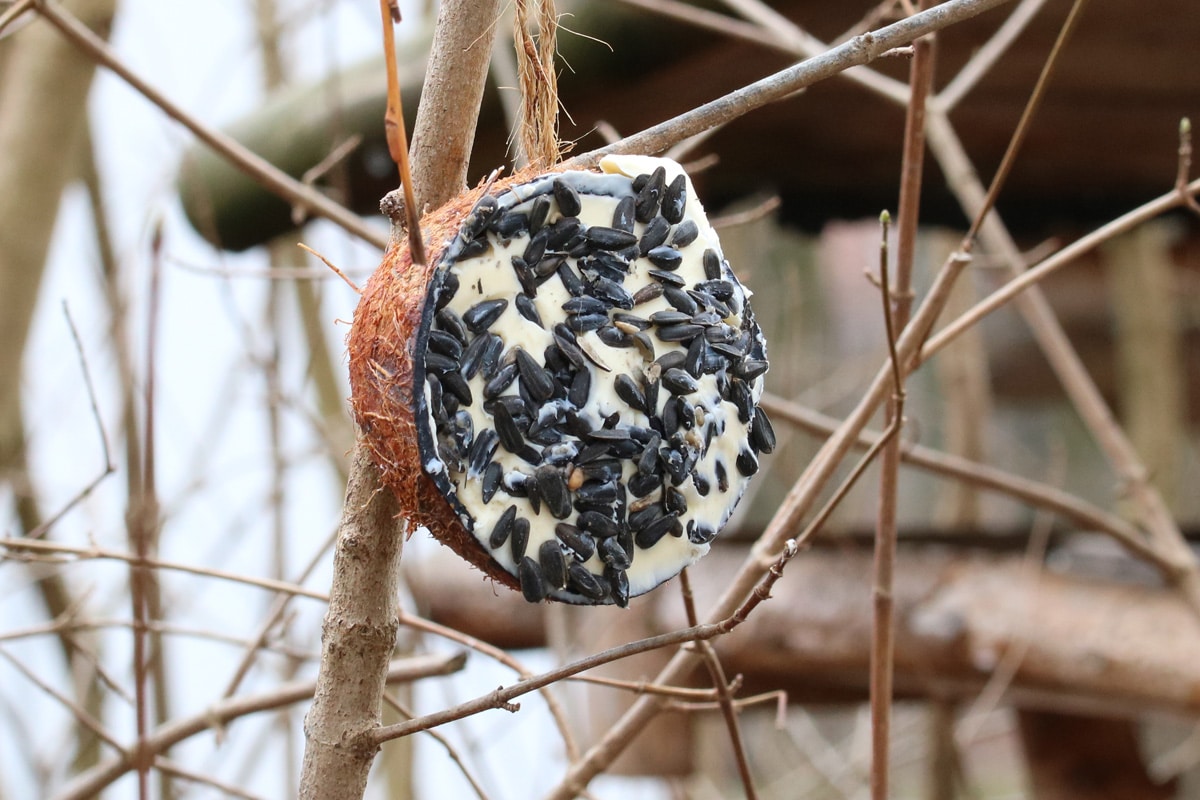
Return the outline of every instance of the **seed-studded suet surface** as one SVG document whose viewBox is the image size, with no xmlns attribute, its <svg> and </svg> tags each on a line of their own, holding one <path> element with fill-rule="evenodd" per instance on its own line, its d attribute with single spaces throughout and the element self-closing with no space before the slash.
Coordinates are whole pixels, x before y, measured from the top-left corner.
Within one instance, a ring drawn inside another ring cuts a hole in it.
<svg viewBox="0 0 1200 800">
<path fill-rule="evenodd" d="M 705 554 L 758 468 L 758 455 L 775 447 L 771 424 L 758 405 L 767 366 L 765 344 L 748 302 L 750 293 L 736 279 L 683 169 L 668 159 L 612 155 L 601 162 L 601 172 L 562 172 L 527 178 L 433 216 L 444 239 L 429 269 L 386 264 L 368 285 L 350 338 L 355 413 L 387 480 L 417 520 L 475 564 L 535 602 L 547 598 L 576 603 L 621 605 L 667 580 Z M 371 339 L 390 328 L 409 341 L 382 346 Z M 413 437 L 413 444 L 374 441 L 395 434 Z M 420 300 L 420 310 L 388 307 Z M 382 290 L 376 280 L 404 289 Z"/>
</svg>

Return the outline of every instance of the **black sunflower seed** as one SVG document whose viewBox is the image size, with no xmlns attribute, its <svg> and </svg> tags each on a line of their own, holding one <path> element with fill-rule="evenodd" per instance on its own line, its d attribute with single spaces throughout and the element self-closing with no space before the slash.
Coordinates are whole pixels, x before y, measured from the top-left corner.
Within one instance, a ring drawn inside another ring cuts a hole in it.
<svg viewBox="0 0 1200 800">
<path fill-rule="evenodd" d="M 618 282 L 604 277 L 599 277 L 591 284 L 591 294 L 600 300 L 616 307 L 627 310 L 632 309 L 634 304 L 632 295 Z"/>
<path fill-rule="evenodd" d="M 670 223 L 675 224 L 681 221 L 686 203 L 686 177 L 681 173 L 675 177 L 663 192 L 661 207 L 662 216 Z"/>
<path fill-rule="evenodd" d="M 661 202 L 665 181 L 665 169 L 660 165 L 651 173 L 650 177 L 638 192 L 635 206 L 636 220 L 644 223 L 648 222 L 658 214 Z"/>
<path fill-rule="evenodd" d="M 669 533 L 677 536 L 682 534 L 683 529 L 678 517 L 673 514 L 669 514 L 656 520 L 635 534 L 635 542 L 638 547 L 644 549 L 649 549 L 655 546 L 663 537 Z"/>
<path fill-rule="evenodd" d="M 760 407 L 756 407 L 751 425 L 749 438 L 752 446 L 759 452 L 768 454 L 774 451 L 776 444 L 776 439 L 773 427 L 765 411 Z"/>
<path fill-rule="evenodd" d="M 666 284 L 681 287 L 686 285 L 685 279 L 680 275 L 674 272 L 660 269 L 648 269 L 647 274 L 659 281 Z"/>
<path fill-rule="evenodd" d="M 569 314 L 583 315 L 592 314 L 605 314 L 611 306 L 602 300 L 590 295 L 580 295 L 582 296 L 573 297 L 562 305 L 562 309 Z"/>
<path fill-rule="evenodd" d="M 458 253 L 458 261 L 466 260 L 480 256 L 490 251 L 492 247 L 491 240 L 485 236 L 479 238 L 463 244 Z"/>
<path fill-rule="evenodd" d="M 698 236 L 698 228 L 694 221 L 688 219 L 677 226 L 671 238 L 671 246 L 677 248 L 683 248 L 695 241 Z"/>
<path fill-rule="evenodd" d="M 580 296 L 586 293 L 586 285 L 582 279 L 570 264 L 569 262 L 565 262 L 558 268 L 557 273 L 566 290 L 573 296 Z"/>
<path fill-rule="evenodd" d="M 486 428 L 480 431 L 470 449 L 468 456 L 468 478 L 476 478 L 480 476 L 491 461 L 499 444 L 499 437 L 494 430 Z"/>
<path fill-rule="evenodd" d="M 503 351 L 503 341 L 498 335 L 489 332 L 480 337 L 485 340 L 483 351 L 480 361 L 480 370 L 485 379 L 489 380 L 495 376 L 500 366 L 500 362 Z"/>
<path fill-rule="evenodd" d="M 618 328 L 612 325 L 606 325 L 597 330 L 597 336 L 603 343 L 610 347 L 617 348 L 629 348 L 635 346 L 632 337 Z"/>
<path fill-rule="evenodd" d="M 514 562 L 519 562 L 524 558 L 527 549 L 530 529 L 530 525 L 529 520 L 523 517 L 518 517 L 514 522 L 511 529 L 510 538 L 510 549 Z"/>
<path fill-rule="evenodd" d="M 489 400 L 495 398 L 510 387 L 516 378 L 518 373 L 518 368 L 516 364 L 512 363 L 501 367 L 492 378 L 487 381 L 484 388 L 484 397 Z"/>
<path fill-rule="evenodd" d="M 539 363 L 523 349 L 517 348 L 516 353 L 516 362 L 520 375 L 522 384 L 534 398 L 540 401 L 548 400 L 554 394 L 555 384 L 553 379 Z"/>
<path fill-rule="evenodd" d="M 519 580 L 524 598 L 531 603 L 538 603 L 545 599 L 549 591 L 548 587 L 538 562 L 528 556 L 524 556 L 520 561 L 518 571 Z"/>
<path fill-rule="evenodd" d="M 670 449 L 672 450 L 660 451 L 660 461 L 664 470 L 671 479 L 672 485 L 677 486 L 681 485 L 686 478 L 688 470 L 687 465 L 682 454 L 678 450 Z"/>
<path fill-rule="evenodd" d="M 504 404 L 496 404 L 493 414 L 496 432 L 503 447 L 510 452 L 517 453 L 523 449 L 526 444 L 523 434 Z"/>
<path fill-rule="evenodd" d="M 628 491 L 636 497 L 644 497 L 659 488 L 662 484 L 662 476 L 656 472 L 648 474 L 638 474 L 629 479 L 628 484 Z"/>
<path fill-rule="evenodd" d="M 606 589 L 599 579 L 593 574 L 581 563 L 575 562 L 569 564 L 567 571 L 568 575 L 567 587 L 576 593 L 594 601 L 602 600 L 606 593 Z"/>
<path fill-rule="evenodd" d="M 665 493 L 664 505 L 668 512 L 681 516 L 687 512 L 687 501 L 685 495 L 677 489 L 669 486 Z"/>
<path fill-rule="evenodd" d="M 579 528 L 590 533 L 597 538 L 608 538 L 616 536 L 619 531 L 619 526 L 611 517 L 596 511 L 589 510 L 581 513 L 576 521 Z"/>
<path fill-rule="evenodd" d="M 521 256 L 513 255 L 510 260 L 515 275 L 524 292 L 531 296 L 536 296 L 538 284 L 537 278 L 528 264 Z"/>
<path fill-rule="evenodd" d="M 586 404 L 590 393 L 591 379 L 591 375 L 590 370 L 584 369 L 576 372 L 567 393 L 567 398 L 569 402 L 577 408 L 583 408 Z"/>
<path fill-rule="evenodd" d="M 490 327 L 499 317 L 508 306 L 508 300 L 503 298 L 482 301 L 474 305 L 464 313 L 462 319 L 467 328 L 473 333 L 478 334 Z"/>
<path fill-rule="evenodd" d="M 706 544 L 712 541 L 717 535 L 717 530 L 703 523 L 697 523 L 693 520 L 689 520 L 687 532 L 689 541 L 694 544 Z"/>
<path fill-rule="evenodd" d="M 661 341 L 690 343 L 693 338 L 702 334 L 705 329 L 701 326 L 688 323 L 665 325 L 656 329 L 656 335 Z"/>
<path fill-rule="evenodd" d="M 614 502 L 617 498 L 617 485 L 615 481 L 587 481 L 575 492 L 577 500 L 592 505 L 602 505 Z"/>
<path fill-rule="evenodd" d="M 663 295 L 663 284 L 656 282 L 645 285 L 633 294 L 634 305 L 641 305 Z"/>
<path fill-rule="evenodd" d="M 714 249 L 706 249 L 702 258 L 703 268 L 707 280 L 719 280 L 721 277 L 721 263 L 720 258 Z"/>
<path fill-rule="evenodd" d="M 571 514 L 571 500 L 570 495 L 563 472 L 559 469 L 551 465 L 541 465 L 535 471 L 534 476 L 541 498 L 551 515 L 558 519 L 564 519 Z"/>
<path fill-rule="evenodd" d="M 464 405 L 470 406 L 473 401 L 472 392 L 469 385 L 462 375 L 456 371 L 450 371 L 441 376 L 441 380 L 443 388 L 448 391 Z M 451 411 L 447 405 L 447 412 Z"/>
<path fill-rule="evenodd" d="M 670 230 L 670 223 L 661 216 L 656 216 L 646 226 L 639 241 L 639 256 L 645 256 L 653 249 L 665 243 Z"/>
<path fill-rule="evenodd" d="M 462 343 L 456 338 L 448 333 L 438 330 L 430 331 L 428 340 L 431 351 L 444 355 L 456 361 L 460 360 L 463 354 L 464 349 Z"/>
<path fill-rule="evenodd" d="M 626 325 L 633 329 L 643 331 L 651 327 L 651 323 L 646 319 L 637 315 L 619 311 L 614 313 L 612 316 L 614 323 L 621 323 Z"/>
<path fill-rule="evenodd" d="M 647 413 L 646 400 L 643 392 L 632 377 L 626 374 L 621 374 L 614 380 L 614 388 L 619 398 L 636 410 Z"/>
<path fill-rule="evenodd" d="M 528 321 L 532 322 L 540 327 L 544 327 L 539 314 L 533 301 L 529 295 L 522 292 L 517 294 L 515 300 L 515 306 L 519 314 Z"/>
<path fill-rule="evenodd" d="M 507 542 L 511 531 L 512 525 L 516 517 L 517 511 L 516 505 L 510 505 L 502 514 L 493 528 L 488 541 L 489 547 L 493 550 L 499 549 Z"/>
<path fill-rule="evenodd" d="M 573 410 L 566 413 L 562 428 L 565 432 L 582 439 L 588 437 L 594 428 L 587 419 Z M 582 450 L 579 458 L 582 458 Z"/>
<path fill-rule="evenodd" d="M 711 484 L 707 478 L 698 471 L 694 471 L 691 477 L 698 494 L 702 497 L 707 496 L 711 488 Z"/>
<path fill-rule="evenodd" d="M 631 564 L 631 559 L 628 553 L 619 543 L 619 537 L 613 537 L 600 540 L 596 548 L 604 563 L 616 569 L 627 570 Z"/>
<path fill-rule="evenodd" d="M 649 335 L 644 333 L 638 333 L 633 335 L 633 343 L 645 361 L 653 361 L 656 355 L 653 343 Z"/>
<path fill-rule="evenodd" d="M 609 592 L 617 606 L 623 608 L 628 607 L 630 596 L 630 589 L 628 577 L 625 571 L 606 565 L 604 569 L 603 576 L 609 587 Z"/>
<path fill-rule="evenodd" d="M 661 269 L 672 271 L 677 270 L 680 266 L 682 262 L 682 254 L 671 246 L 661 245 L 650 250 L 647 254 L 648 259 Z"/>
<path fill-rule="evenodd" d="M 734 375 L 744 380 L 749 382 L 766 373 L 769 367 L 768 361 L 757 359 L 747 358 L 734 365 L 733 371 Z"/>
<path fill-rule="evenodd" d="M 630 513 L 628 520 L 629 528 L 637 534 L 653 523 L 662 518 L 665 514 L 662 504 L 646 496 L 644 499 L 652 501 Z"/>
<path fill-rule="evenodd" d="M 734 378 L 729 381 L 728 399 L 732 401 L 738 411 L 739 422 L 749 423 L 753 415 L 755 406 L 752 391 L 748 383 L 738 378 Z"/>
<path fill-rule="evenodd" d="M 509 240 L 521 234 L 527 233 L 529 229 L 529 218 L 526 213 L 501 210 L 489 223 L 489 229 L 502 239 Z"/>
<path fill-rule="evenodd" d="M 615 481 L 621 477 L 622 471 L 622 466 L 618 458 L 611 458 L 603 456 L 578 465 L 577 469 L 584 479 L 597 480 L 603 482 Z"/>
<path fill-rule="evenodd" d="M 546 253 L 549 231 L 541 231 L 531 237 L 522 254 L 524 261 L 534 269 L 537 275 L 536 267 Z"/>
<path fill-rule="evenodd" d="M 652 323 L 658 326 L 676 325 L 690 322 L 691 315 L 681 311 L 675 310 L 662 310 L 651 314 L 649 318 Z"/>
<path fill-rule="evenodd" d="M 462 319 L 452 309 L 444 308 L 437 312 L 435 320 L 440 329 L 448 333 L 456 338 L 464 345 L 468 343 L 468 331 Z"/>
<path fill-rule="evenodd" d="M 735 288 L 732 282 L 722 279 L 710 279 L 696 284 L 694 288 L 699 291 L 705 292 L 710 294 L 716 299 L 728 302 L 734 295 Z"/>
<path fill-rule="evenodd" d="M 435 312 L 440 310 L 446 306 L 453 298 L 456 294 L 460 286 L 458 277 L 454 271 L 446 270 L 441 273 L 442 277 L 440 285 L 438 289 L 437 298 L 435 305 Z"/>
<path fill-rule="evenodd" d="M 636 244 L 639 239 L 631 232 L 625 231 L 610 227 L 598 226 L 591 226 L 585 233 L 586 240 L 593 246 L 599 249 L 612 251 L 621 250 Z"/>
<path fill-rule="evenodd" d="M 581 230 L 582 224 L 575 215 L 564 215 L 549 226 L 547 243 L 548 249 L 553 251 L 562 249 Z"/>
<path fill-rule="evenodd" d="M 542 196 L 535 199 L 529 213 L 529 223 L 531 235 L 536 235 L 543 227 L 548 217 L 551 206 L 549 198 Z"/>
<path fill-rule="evenodd" d="M 495 197 L 488 195 L 484 195 L 475 204 L 462 227 L 462 234 L 465 239 L 474 239 L 486 229 L 489 223 L 499 210 L 498 204 Z"/>
<path fill-rule="evenodd" d="M 595 541 L 592 536 L 584 532 L 579 528 L 568 523 L 558 523 L 555 527 L 555 534 L 561 542 L 573 551 L 576 558 L 582 562 L 589 560 L 595 554 L 596 548 Z"/>
<path fill-rule="evenodd" d="M 557 541 L 550 539 L 541 544 L 538 551 L 538 561 L 543 577 L 548 585 L 553 589 L 565 588 L 567 576 L 567 563 L 561 548 Z"/>
<path fill-rule="evenodd" d="M 619 200 L 615 208 L 612 219 L 612 228 L 622 231 L 632 233 L 634 224 L 635 201 L 633 196 L 627 196 Z"/>
<path fill-rule="evenodd" d="M 740 474 L 747 477 L 754 475 L 758 470 L 759 467 L 757 458 L 751 449 L 742 449 L 739 453 L 736 459 L 736 466 Z"/>
<path fill-rule="evenodd" d="M 552 185 L 552 191 L 561 213 L 564 217 L 576 217 L 580 212 L 582 207 L 579 195 L 575 188 L 561 178 L 554 178 Z"/>
<path fill-rule="evenodd" d="M 569 315 L 566 324 L 573 332 L 580 333 L 597 330 L 609 323 L 609 317 L 605 314 L 582 314 L 580 315 Z"/>
<path fill-rule="evenodd" d="M 664 296 L 669 304 L 676 310 L 690 317 L 695 315 L 699 311 L 699 307 L 695 300 L 685 291 L 675 286 L 664 286 Z"/>
<path fill-rule="evenodd" d="M 642 392 L 646 397 L 646 413 L 652 416 L 658 411 L 659 405 L 659 379 L 650 377 L 648 374 L 642 376 Z"/>
<path fill-rule="evenodd" d="M 460 367 L 464 377 L 469 380 L 479 372 L 482 357 L 488 343 L 486 336 L 477 336 L 471 342 L 463 351 Z M 438 332 L 431 332 L 431 347 L 433 334 Z"/>
<path fill-rule="evenodd" d="M 425 365 L 427 370 L 433 373 L 440 374 L 457 371 L 459 368 L 459 362 L 453 358 L 431 350 L 426 352 L 425 361 Z"/>
<path fill-rule="evenodd" d="M 556 323 L 552 330 L 552 336 L 556 345 L 563 356 L 576 370 L 585 370 L 587 365 L 583 354 L 578 345 L 574 335 L 570 328 L 562 323 Z"/>
<path fill-rule="evenodd" d="M 705 355 L 707 344 L 703 337 L 697 337 L 689 344 L 682 368 L 693 378 L 698 378 L 702 375 L 703 360 Z"/>
<path fill-rule="evenodd" d="M 484 504 L 488 504 L 495 495 L 500 486 L 503 470 L 499 463 L 493 461 L 488 465 L 483 474 L 481 485 L 481 495 Z"/>
</svg>

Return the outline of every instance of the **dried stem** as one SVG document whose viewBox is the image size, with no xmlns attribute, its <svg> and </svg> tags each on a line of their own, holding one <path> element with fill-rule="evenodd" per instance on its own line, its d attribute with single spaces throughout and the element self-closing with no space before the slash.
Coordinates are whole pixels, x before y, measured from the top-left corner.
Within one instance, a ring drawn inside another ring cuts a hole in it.
<svg viewBox="0 0 1200 800">
<path fill-rule="evenodd" d="M 380 0 L 384 51 L 388 90 L 384 124 L 389 152 L 398 169 L 405 202 L 407 241 L 414 265 L 425 265 L 426 257 L 422 234 L 420 228 L 420 213 L 416 201 L 409 161 L 408 142 L 402 110 L 402 102 L 394 37 L 394 25 L 400 22 L 400 12 L 394 1 Z"/>
<path fill-rule="evenodd" d="M 932 84 L 934 51 L 930 37 L 917 40 L 910 70 L 910 98 L 907 107 L 900 181 L 896 286 L 894 293 L 889 279 L 887 212 L 881 218 L 882 234 L 879 278 L 887 344 L 893 371 L 893 393 L 886 405 L 885 417 L 890 430 L 903 426 L 905 368 L 897 358 L 895 344 L 896 331 L 908 323 L 912 301 L 912 277 L 924 163 L 926 102 Z M 879 498 L 873 569 L 873 621 L 870 666 L 870 701 L 872 720 L 871 792 L 874 800 L 886 800 L 889 794 L 890 737 L 894 668 L 894 568 L 897 544 L 897 512 L 900 456 L 899 435 L 894 435 L 881 452 Z"/>
<path fill-rule="evenodd" d="M 963 247 L 968 250 L 988 213 L 993 207 L 1029 130 L 1032 120 L 1040 105 L 1059 58 L 1066 44 L 1077 25 L 1088 0 L 1075 0 L 1050 53 L 1043 65 L 1037 82 L 1023 110 L 1022 115 L 1008 143 L 1005 153 L 982 202 L 974 214 L 974 218 L 965 239 Z"/>
</svg>

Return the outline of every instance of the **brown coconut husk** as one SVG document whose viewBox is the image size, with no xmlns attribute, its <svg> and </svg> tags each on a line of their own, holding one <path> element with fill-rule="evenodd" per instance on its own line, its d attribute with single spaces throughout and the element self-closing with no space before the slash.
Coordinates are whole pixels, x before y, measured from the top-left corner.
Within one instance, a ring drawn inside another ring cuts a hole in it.
<svg viewBox="0 0 1200 800">
<path fill-rule="evenodd" d="M 414 353 L 430 283 L 446 249 L 476 203 L 486 192 L 497 196 L 512 185 L 533 179 L 538 173 L 526 169 L 490 186 L 481 186 L 461 194 L 423 218 L 421 224 L 427 255 L 427 265 L 413 265 L 407 238 L 392 243 L 363 291 L 348 338 L 349 375 L 351 388 L 351 408 L 361 435 L 380 472 L 382 483 L 393 491 L 409 524 L 409 536 L 417 526 L 424 526 L 443 543 L 490 577 L 513 589 L 519 589 L 519 581 L 496 563 L 471 532 L 467 530 L 422 465 L 417 429 L 417 400 L 425 385 L 414 386 L 414 357 Z"/>
</svg>

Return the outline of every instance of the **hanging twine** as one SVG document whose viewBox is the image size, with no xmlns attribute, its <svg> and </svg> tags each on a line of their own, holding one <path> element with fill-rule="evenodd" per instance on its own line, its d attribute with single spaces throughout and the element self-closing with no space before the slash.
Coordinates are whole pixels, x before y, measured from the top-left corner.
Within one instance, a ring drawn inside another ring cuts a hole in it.
<svg viewBox="0 0 1200 800">
<path fill-rule="evenodd" d="M 554 61 L 556 52 L 557 14 L 554 0 L 516 0 L 514 37 L 521 101 L 518 119 L 517 141 L 520 151 L 531 167 L 545 169 L 558 162 L 560 155 L 557 120 L 558 102 L 557 79 Z M 536 27 L 537 32 L 536 41 L 531 31 Z M 531 18 L 536 16 L 536 23 L 531 26 Z"/>
</svg>

